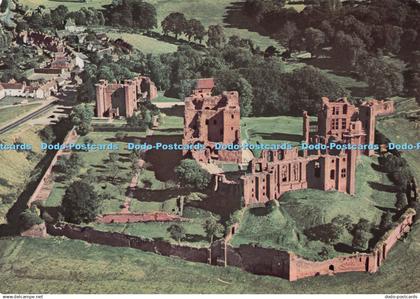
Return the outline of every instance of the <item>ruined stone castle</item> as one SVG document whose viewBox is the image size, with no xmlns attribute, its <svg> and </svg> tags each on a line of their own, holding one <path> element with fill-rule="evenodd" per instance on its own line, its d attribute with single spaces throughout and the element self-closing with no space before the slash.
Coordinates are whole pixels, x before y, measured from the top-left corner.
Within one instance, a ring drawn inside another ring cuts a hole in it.
<svg viewBox="0 0 420 299">
<path fill-rule="evenodd" d="M 309 188 L 323 190 L 334 190 L 350 194 L 355 194 L 356 167 L 359 154 L 373 155 L 374 149 L 368 145 L 374 145 L 376 117 L 382 115 L 386 115 L 394 112 L 394 106 L 392 101 L 369 100 L 364 102 L 358 107 L 352 104 L 345 98 L 331 101 L 327 98 L 323 98 L 317 122 L 313 125 L 307 112 L 303 112 L 303 131 L 302 142 L 309 144 L 322 144 L 327 145 L 332 142 L 342 145 L 354 145 L 358 146 L 356 150 L 345 148 L 331 148 L 304 150 L 299 151 L 298 147 L 287 150 L 263 150 L 260 157 L 253 158 L 249 163 L 245 172 L 239 172 L 235 175 L 223 173 L 216 173 L 213 187 L 216 192 L 233 192 L 237 196 L 242 197 L 245 205 L 262 203 L 279 198 L 283 194 L 289 191 Z M 202 163 L 215 163 L 226 162 L 242 164 L 242 150 L 224 151 L 218 151 L 215 147 L 215 143 L 232 144 L 240 144 L 240 116 L 239 95 L 236 91 L 224 92 L 216 97 L 211 94 L 211 85 L 208 78 L 203 82 L 197 81 L 196 88 L 185 101 L 184 130 L 183 144 L 203 143 L 204 151 L 184 152 L 184 156 L 195 159 Z"/>
<path fill-rule="evenodd" d="M 138 103 L 143 100 L 151 100 L 157 97 L 157 89 L 154 83 L 148 77 L 142 76 L 138 76 L 130 80 L 125 80 L 119 83 L 110 83 L 106 80 L 100 80 L 98 84 L 96 84 L 96 117 L 108 117 L 112 118 L 122 116 L 127 117 L 131 117 L 137 109 Z"/>
<path fill-rule="evenodd" d="M 218 143 L 239 145 L 241 143 L 240 130 L 240 115 L 239 96 L 237 91 L 230 91 L 224 92 L 220 95 L 213 96 L 211 93 L 214 83 L 212 79 L 203 79 L 197 81 L 195 88 L 190 96 L 185 99 L 184 128 L 183 144 L 195 144 L 199 143 L 204 145 L 205 151 L 184 151 L 183 155 L 189 157 L 201 162 L 208 163 L 212 161 L 219 161 L 237 163 L 242 163 L 242 151 L 219 150 L 214 146 Z"/>
</svg>

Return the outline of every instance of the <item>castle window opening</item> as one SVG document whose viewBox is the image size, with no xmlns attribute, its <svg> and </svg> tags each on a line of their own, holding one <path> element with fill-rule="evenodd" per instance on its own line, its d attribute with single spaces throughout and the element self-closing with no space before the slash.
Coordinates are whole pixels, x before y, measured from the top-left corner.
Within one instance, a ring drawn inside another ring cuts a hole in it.
<svg viewBox="0 0 420 299">
<path fill-rule="evenodd" d="M 345 178 L 346 176 L 346 169 L 342 168 L 344 169 L 341 169 L 341 178 Z"/>
<path fill-rule="evenodd" d="M 330 179 L 334 179 L 335 177 L 335 170 L 331 170 L 330 173 Z"/>
</svg>

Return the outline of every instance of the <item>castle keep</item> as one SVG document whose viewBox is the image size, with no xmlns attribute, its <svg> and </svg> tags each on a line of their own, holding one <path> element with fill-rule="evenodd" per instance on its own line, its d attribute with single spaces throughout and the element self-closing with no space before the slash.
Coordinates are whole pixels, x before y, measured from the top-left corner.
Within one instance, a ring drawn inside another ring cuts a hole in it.
<svg viewBox="0 0 420 299">
<path fill-rule="evenodd" d="M 141 75 L 130 80 L 125 80 L 120 83 L 110 83 L 106 80 L 100 80 L 98 84 L 96 84 L 96 116 L 101 117 L 117 117 L 122 116 L 127 117 L 131 117 L 137 109 L 137 103 L 141 100 L 151 100 L 157 97 L 157 90 L 155 84 L 147 77 Z"/>
<path fill-rule="evenodd" d="M 183 144 L 201 144 L 205 147 L 205 151 L 183 151 L 184 156 L 193 158 L 200 162 L 209 163 L 212 161 L 219 161 L 237 163 L 242 163 L 242 150 L 235 151 L 219 150 L 215 147 L 217 143 L 241 145 L 240 132 L 240 115 L 239 96 L 237 91 L 222 92 L 222 95 L 212 96 L 211 94 L 214 84 L 212 79 L 203 79 L 198 81 L 191 95 L 185 99 L 184 129 Z"/>
</svg>

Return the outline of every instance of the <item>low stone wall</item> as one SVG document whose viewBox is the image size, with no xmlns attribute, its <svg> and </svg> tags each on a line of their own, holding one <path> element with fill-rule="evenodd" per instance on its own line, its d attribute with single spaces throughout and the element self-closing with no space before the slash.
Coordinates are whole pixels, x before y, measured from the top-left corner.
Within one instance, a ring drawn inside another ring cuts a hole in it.
<svg viewBox="0 0 420 299">
<path fill-rule="evenodd" d="M 21 236 L 28 237 L 44 238 L 48 236 L 47 234 L 46 227 L 45 223 L 42 223 L 38 225 L 35 225 L 29 229 L 26 230 L 20 233 Z"/>
<path fill-rule="evenodd" d="M 163 222 L 180 221 L 184 220 L 180 216 L 163 212 L 156 212 L 154 213 L 143 213 L 139 214 L 129 213 L 121 213 L 105 214 L 97 218 L 97 222 L 106 224 L 113 223 L 125 223 L 148 222 Z"/>
<path fill-rule="evenodd" d="M 47 68 L 35 68 L 34 71 L 34 73 L 50 74 L 54 74 L 59 75 L 63 72 L 62 71 L 61 69 Z"/>
<path fill-rule="evenodd" d="M 209 248 L 197 248 L 172 244 L 166 241 L 159 241 L 112 232 L 107 232 L 99 231 L 89 227 L 82 227 L 75 225 L 64 223 L 59 223 L 55 224 L 47 224 L 47 233 L 54 236 L 64 236 L 73 239 L 77 239 L 92 243 L 120 247 L 127 247 L 155 253 L 166 256 L 172 256 L 194 262 L 207 263 L 209 258 Z"/>
<path fill-rule="evenodd" d="M 48 168 L 45 172 L 37 187 L 30 198 L 27 204 L 29 208 L 33 202 L 38 201 L 43 201 L 47 200 L 49 196 L 52 189 L 53 179 L 52 180 L 53 172 L 53 168 L 56 164 L 61 156 L 67 152 L 63 150 L 57 151 Z M 76 129 L 72 129 L 66 136 L 62 144 L 68 144 L 73 143 L 77 140 L 78 136 L 75 130 Z"/>
</svg>

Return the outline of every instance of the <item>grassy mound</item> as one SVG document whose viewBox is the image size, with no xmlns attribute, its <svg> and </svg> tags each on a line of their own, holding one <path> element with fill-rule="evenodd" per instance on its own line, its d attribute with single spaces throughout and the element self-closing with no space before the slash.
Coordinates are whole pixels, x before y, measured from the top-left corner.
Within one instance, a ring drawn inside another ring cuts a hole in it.
<svg viewBox="0 0 420 299">
<path fill-rule="evenodd" d="M 325 245 L 319 242 L 308 241 L 306 237 L 298 227 L 293 219 L 280 207 L 260 207 L 256 208 L 251 208 L 246 210 L 238 230 L 231 241 L 231 245 L 236 246 L 243 244 L 255 244 L 262 247 L 269 247 L 288 251 L 292 251 L 302 256 L 315 260 L 320 260 L 319 253 Z"/>
</svg>

